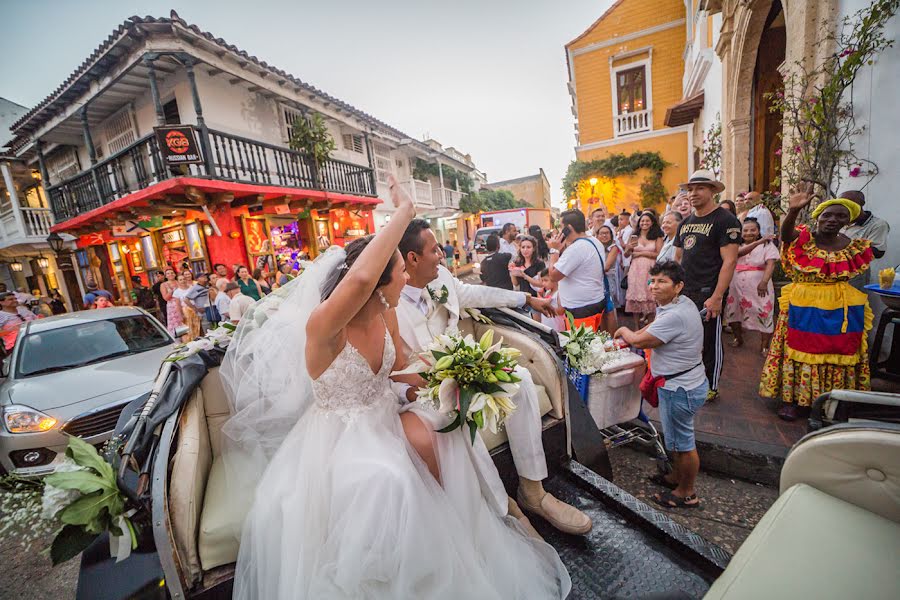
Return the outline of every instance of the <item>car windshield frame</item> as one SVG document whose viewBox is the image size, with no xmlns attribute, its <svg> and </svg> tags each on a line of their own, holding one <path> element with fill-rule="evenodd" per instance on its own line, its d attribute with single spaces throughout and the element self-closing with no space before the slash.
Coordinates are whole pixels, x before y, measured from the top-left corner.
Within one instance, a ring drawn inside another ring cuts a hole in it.
<svg viewBox="0 0 900 600">
<path fill-rule="evenodd" d="M 478 250 L 482 250 L 485 248 L 487 239 L 490 235 L 495 234 L 499 235 L 502 228 L 500 227 L 485 227 L 477 229 L 473 238 L 473 246 Z M 479 238 L 479 232 L 487 233 L 483 237 Z"/>
<path fill-rule="evenodd" d="M 67 371 L 129 355 L 139 354 L 159 349 L 174 343 L 173 337 L 162 326 L 151 317 L 145 314 L 134 314 L 114 318 L 85 321 L 62 327 L 35 332 L 20 338 L 16 344 L 15 368 L 13 374 L 13 379 L 24 379 L 52 373 Z M 63 363 L 56 365 L 46 365 L 32 371 L 27 372 L 23 370 L 26 361 L 32 358 L 27 349 L 28 340 L 32 337 L 46 336 L 55 337 L 66 331 L 73 337 L 79 334 L 71 330 L 82 329 L 89 332 L 85 335 L 90 335 L 90 328 L 110 327 L 104 324 L 112 324 L 121 336 L 122 331 L 116 324 L 130 320 L 144 321 L 148 327 L 160 336 L 158 343 L 145 347 L 132 347 L 127 340 L 120 338 L 125 347 L 113 350 L 108 353 L 81 360 L 75 359 L 70 363 Z"/>
</svg>

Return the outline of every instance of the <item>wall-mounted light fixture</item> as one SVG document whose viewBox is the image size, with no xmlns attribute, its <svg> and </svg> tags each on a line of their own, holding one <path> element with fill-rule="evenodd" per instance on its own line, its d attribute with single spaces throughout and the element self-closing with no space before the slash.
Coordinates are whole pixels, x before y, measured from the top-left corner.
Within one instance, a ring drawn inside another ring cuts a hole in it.
<svg viewBox="0 0 900 600">
<path fill-rule="evenodd" d="M 13 262 L 9 264 L 11 270 L 15 272 L 22 272 L 24 267 L 22 263 L 18 261 Z"/>
<path fill-rule="evenodd" d="M 41 270 L 47 270 L 49 267 L 49 259 L 45 257 L 41 257 L 37 259 L 37 263 Z"/>
</svg>

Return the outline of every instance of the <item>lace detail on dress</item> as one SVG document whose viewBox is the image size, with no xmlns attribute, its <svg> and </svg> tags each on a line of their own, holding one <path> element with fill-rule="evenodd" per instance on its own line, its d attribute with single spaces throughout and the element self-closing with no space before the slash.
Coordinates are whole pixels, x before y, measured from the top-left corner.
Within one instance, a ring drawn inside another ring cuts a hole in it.
<svg viewBox="0 0 900 600">
<path fill-rule="evenodd" d="M 387 401 L 395 402 L 388 378 L 395 359 L 395 349 L 390 335 L 386 330 L 382 363 L 378 372 L 374 373 L 364 356 L 348 341 L 333 362 L 312 384 L 316 402 L 316 409 L 328 415 L 335 414 L 349 424 L 362 412 Z"/>
</svg>

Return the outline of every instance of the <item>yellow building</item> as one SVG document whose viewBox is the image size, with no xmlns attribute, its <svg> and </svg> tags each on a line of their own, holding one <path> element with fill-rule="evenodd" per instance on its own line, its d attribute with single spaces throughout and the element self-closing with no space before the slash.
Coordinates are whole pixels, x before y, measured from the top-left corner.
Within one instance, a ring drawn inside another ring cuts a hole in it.
<svg viewBox="0 0 900 600">
<path fill-rule="evenodd" d="M 676 192 L 678 183 L 686 181 L 693 168 L 693 126 L 690 119 L 675 127 L 666 126 L 667 111 L 679 109 L 682 103 L 686 25 L 684 0 L 618 0 L 583 33 L 566 45 L 570 92 L 573 102 L 572 111 L 576 119 L 576 159 L 582 163 L 604 159 L 617 154 L 625 155 L 626 171 L 648 162 L 648 157 L 637 153 L 657 152 L 669 165 L 660 172 L 654 168 L 639 167 L 629 174 L 608 177 L 601 171 L 582 168 L 578 171 L 577 184 L 569 193 L 569 207 L 578 206 L 587 213 L 601 201 L 612 211 L 641 205 L 641 187 L 654 183 L 659 199 Z M 613 166 L 607 163 L 607 175 Z"/>
<path fill-rule="evenodd" d="M 542 168 L 537 174 L 524 177 L 485 184 L 485 187 L 494 190 L 506 190 L 511 192 L 517 200 L 523 201 L 536 208 L 551 208 L 551 195 L 549 182 Z"/>
</svg>

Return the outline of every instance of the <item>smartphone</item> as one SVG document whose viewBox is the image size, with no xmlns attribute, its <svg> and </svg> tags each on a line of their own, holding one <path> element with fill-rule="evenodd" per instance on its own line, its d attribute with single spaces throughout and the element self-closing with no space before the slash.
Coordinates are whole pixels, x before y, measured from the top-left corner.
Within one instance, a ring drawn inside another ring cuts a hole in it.
<svg viewBox="0 0 900 600">
<path fill-rule="evenodd" d="M 566 225 L 562 230 L 563 239 L 567 239 L 570 234 L 572 233 L 572 228 L 568 225 Z"/>
</svg>

